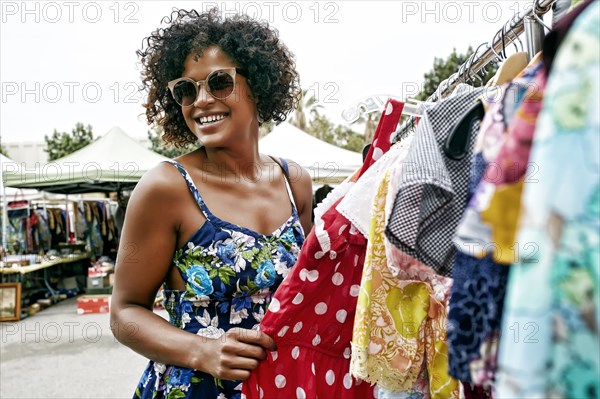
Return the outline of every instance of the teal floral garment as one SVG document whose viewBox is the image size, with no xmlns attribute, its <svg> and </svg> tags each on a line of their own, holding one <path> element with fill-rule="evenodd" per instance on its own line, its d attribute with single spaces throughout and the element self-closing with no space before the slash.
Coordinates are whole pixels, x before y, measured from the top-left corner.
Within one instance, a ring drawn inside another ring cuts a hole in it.
<svg viewBox="0 0 600 399">
<path fill-rule="evenodd" d="M 192 179 L 182 166 L 174 161 L 169 161 L 180 171 L 207 220 L 199 230 L 175 253 L 173 262 L 180 272 L 186 285 L 186 291 L 165 290 L 165 307 L 169 314 L 171 324 L 190 333 L 209 338 L 218 338 L 231 328 L 257 329 L 264 315 L 273 294 L 295 263 L 304 240 L 304 235 L 292 197 L 292 215 L 279 228 L 269 235 L 264 235 L 222 220 L 212 214 L 203 201 Z M 185 368 L 150 361 L 137 387 L 134 398 L 160 398 L 177 399 L 188 398 L 217 399 L 239 399 L 241 395 L 241 381 L 219 380 L 208 374 Z M 286 160 L 281 160 L 284 171 L 288 174 Z"/>
<path fill-rule="evenodd" d="M 600 2 L 594 0 L 576 19 L 560 47 L 549 75 L 542 110 L 538 118 L 530 160 L 535 172 L 524 186 L 523 209 L 517 245 L 523 249 L 519 261 L 510 268 L 500 342 L 497 381 L 497 398 L 600 398 L 600 113 Z"/>
</svg>

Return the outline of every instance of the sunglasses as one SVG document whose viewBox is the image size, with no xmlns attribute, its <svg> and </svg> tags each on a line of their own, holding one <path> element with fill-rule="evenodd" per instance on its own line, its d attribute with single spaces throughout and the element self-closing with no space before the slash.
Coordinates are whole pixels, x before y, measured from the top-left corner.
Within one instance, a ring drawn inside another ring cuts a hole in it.
<svg viewBox="0 0 600 399">
<path fill-rule="evenodd" d="M 235 78 L 236 74 L 245 75 L 240 69 L 234 68 L 216 70 L 210 73 L 205 80 L 197 81 L 187 77 L 178 78 L 169 82 L 168 87 L 174 100 L 182 107 L 191 107 L 198 97 L 201 85 L 205 85 L 206 90 L 210 95 L 216 99 L 221 100 L 225 99 L 231 95 L 235 88 Z"/>
</svg>

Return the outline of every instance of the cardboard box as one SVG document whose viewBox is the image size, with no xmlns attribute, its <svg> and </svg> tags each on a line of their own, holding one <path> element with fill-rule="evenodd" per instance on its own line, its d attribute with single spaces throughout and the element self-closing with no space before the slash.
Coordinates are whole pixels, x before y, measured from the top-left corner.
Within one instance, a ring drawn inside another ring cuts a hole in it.
<svg viewBox="0 0 600 399">
<path fill-rule="evenodd" d="M 86 314 L 108 313 L 110 304 L 110 295 L 85 295 L 77 298 L 77 314 L 81 315 Z"/>
<path fill-rule="evenodd" d="M 102 288 L 110 286 L 109 281 L 109 275 L 105 274 L 91 277 L 87 276 L 87 288 L 90 289 L 98 288 Z"/>
</svg>

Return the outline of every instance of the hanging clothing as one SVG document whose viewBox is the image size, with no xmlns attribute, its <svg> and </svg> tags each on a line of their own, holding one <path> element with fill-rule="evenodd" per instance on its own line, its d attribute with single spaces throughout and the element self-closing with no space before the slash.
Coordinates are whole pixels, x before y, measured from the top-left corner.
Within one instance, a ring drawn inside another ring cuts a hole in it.
<svg viewBox="0 0 600 399">
<path fill-rule="evenodd" d="M 538 166 L 535 182 L 525 183 L 522 205 L 523 209 L 517 242 L 531 244 L 519 255 L 519 260 L 510 270 L 501 335 L 498 359 L 497 395 L 502 398 L 541 397 L 565 398 L 570 397 L 597 397 L 600 390 L 600 338 L 598 332 L 600 321 L 600 235 L 600 124 L 598 111 L 600 102 L 600 2 L 595 1 L 586 8 L 574 22 L 558 51 L 549 76 L 542 109 L 539 115 L 529 162 Z"/>
<path fill-rule="evenodd" d="M 13 206 L 9 203 L 7 210 L 7 217 L 8 221 L 7 228 L 7 247 L 9 251 L 18 254 L 25 253 L 28 246 L 27 221 L 29 217 L 29 205 L 28 203 L 21 205 Z"/>
<path fill-rule="evenodd" d="M 586 0 L 584 1 L 573 1 L 573 8 L 559 19 L 555 25 L 553 22 L 553 28 L 546 36 L 543 43 L 543 51 L 542 53 L 547 76 L 551 71 L 553 62 L 560 47 L 574 22 L 579 16 L 594 0 Z M 554 4 L 567 2 L 562 0 Z"/>
<path fill-rule="evenodd" d="M 398 280 L 392 274 L 387 264 L 392 258 L 386 256 L 385 238 L 386 204 L 392 171 L 388 170 L 380 182 L 374 203 L 366 257 L 357 307 L 352 344 L 352 360 L 350 368 L 353 375 L 370 382 L 378 384 L 380 391 L 379 397 L 410 398 L 458 398 L 458 383 L 448 376 L 445 336 L 446 305 L 451 281 L 442 277 L 445 282 L 445 289 L 435 291 L 433 286 L 420 280 Z M 413 271 L 419 270 L 422 275 L 428 272 L 435 279 L 435 272 L 413 259 Z M 410 268 L 404 260 L 402 267 Z"/>
<path fill-rule="evenodd" d="M 470 108 L 484 90 L 479 88 L 447 99 L 427 110 L 417 128 L 415 141 L 407 158 L 402 180 L 386 230 L 386 237 L 403 252 L 431 267 L 442 276 L 451 276 L 454 259 L 454 249 L 451 238 L 459 221 L 466 202 L 472 148 L 480 123 L 475 123 L 471 126 L 470 137 L 466 145 L 464 158 L 460 160 L 451 160 L 442 150 L 459 117 Z"/>
<path fill-rule="evenodd" d="M 349 190 L 336 208 L 344 216 L 367 238 L 369 235 L 370 227 L 372 222 L 373 204 L 381 181 L 387 170 L 391 168 L 396 164 L 401 163 L 407 155 L 415 135 L 409 135 L 400 142 L 394 145 L 391 149 L 381 156 L 379 160 L 371 166 Z"/>
<path fill-rule="evenodd" d="M 248 399 L 275 399 L 292 397 L 345 399 L 374 398 L 373 387 L 364 382 L 356 381 L 351 377 L 348 369 L 352 323 L 366 246 L 366 240 L 332 205 L 308 236 L 295 268 L 278 290 L 261 325 L 261 331 L 273 337 L 277 344 L 278 350 L 269 354 L 268 359 L 262 362 L 245 383 L 243 391 Z"/>
<path fill-rule="evenodd" d="M 451 375 L 461 381 L 487 387 L 493 384 L 495 377 L 499 329 L 509 270 L 507 265 L 512 263 L 519 249 L 514 239 L 519 215 L 522 181 L 529 159 L 529 152 L 545 86 L 545 74 L 542 65 L 538 63 L 527 68 L 520 78 L 504 85 L 501 89 L 502 97 L 492 102 L 484 118 L 476 146 L 469 188 L 470 200 L 454 238 L 457 250 L 453 273 L 453 283 L 450 303 L 448 327 L 449 365 Z"/>
<path fill-rule="evenodd" d="M 48 224 L 46 213 L 43 209 L 37 209 L 35 211 L 37 222 L 36 226 L 38 238 L 39 245 L 39 249 L 45 252 L 49 251 L 51 248 L 51 242 L 52 238 Z"/>
<path fill-rule="evenodd" d="M 248 399 L 308 398 L 362 399 L 374 398 L 374 388 L 367 383 L 353 379 L 349 371 L 351 348 L 350 343 L 359 285 L 363 269 L 367 240 L 351 222 L 335 208 L 352 187 L 348 182 L 335 188 L 315 211 L 315 226 L 307 238 L 295 268 L 278 290 L 261 325 L 261 331 L 273 337 L 279 350 L 260 363 L 243 386 L 243 392 Z M 358 175 L 360 180 L 365 172 L 390 148 L 390 137 L 398 123 L 403 104 L 390 100 L 386 106 L 367 157 Z M 308 366 L 298 368 L 297 363 Z"/>
<path fill-rule="evenodd" d="M 292 214 L 279 228 L 269 235 L 263 235 L 247 228 L 241 227 L 218 218 L 207 207 L 189 174 L 180 164 L 174 161 L 168 161 L 179 170 L 207 221 L 198 230 L 174 255 L 173 264 L 180 272 L 186 287 L 184 291 L 164 289 L 164 305 L 169 314 L 171 324 L 192 334 L 213 339 L 218 338 L 231 328 L 257 329 L 268 305 L 275 306 L 276 301 L 271 299 L 275 290 L 288 274 L 290 269 L 296 262 L 304 236 L 287 178 L 288 174 L 287 163 L 282 159 L 286 184 L 292 205 Z M 179 398 L 232 399 L 241 397 L 241 381 L 220 380 L 200 371 L 150 361 L 136 389 L 134 398 Z"/>
</svg>

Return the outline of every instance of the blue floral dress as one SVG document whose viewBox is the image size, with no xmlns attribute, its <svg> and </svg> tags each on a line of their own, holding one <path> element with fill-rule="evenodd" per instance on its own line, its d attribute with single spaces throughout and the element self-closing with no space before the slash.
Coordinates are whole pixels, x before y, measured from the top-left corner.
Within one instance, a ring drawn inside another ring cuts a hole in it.
<svg viewBox="0 0 600 399">
<path fill-rule="evenodd" d="M 304 235 L 287 179 L 286 183 L 292 204 L 292 213 L 288 220 L 270 235 L 264 235 L 222 220 L 212 214 L 203 201 L 193 181 L 185 169 L 176 161 L 169 161 L 179 170 L 207 220 L 202 226 L 174 255 L 173 262 L 180 272 L 186 285 L 186 291 L 165 290 L 165 307 L 169 314 L 171 324 L 188 332 L 207 338 L 218 338 L 231 328 L 257 329 L 264 315 L 273 294 L 295 263 L 304 240 Z M 217 379 L 210 375 L 199 371 L 150 361 L 136 389 L 134 398 L 165 398 L 240 399 L 242 382 Z M 281 159 L 283 170 L 288 177 L 287 163 Z"/>
</svg>

